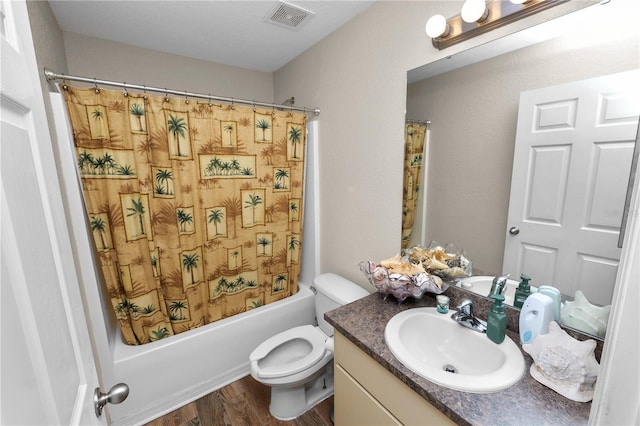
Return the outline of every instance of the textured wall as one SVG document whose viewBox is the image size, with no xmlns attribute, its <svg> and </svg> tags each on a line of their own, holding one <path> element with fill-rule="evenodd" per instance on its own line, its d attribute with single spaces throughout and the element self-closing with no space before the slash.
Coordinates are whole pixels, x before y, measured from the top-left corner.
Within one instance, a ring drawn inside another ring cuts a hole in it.
<svg viewBox="0 0 640 426">
<path fill-rule="evenodd" d="M 229 97 L 261 100 L 267 102 L 273 102 L 273 78 L 272 73 L 259 72 L 152 50 L 72 33 L 64 32 L 64 40 L 69 70 L 70 74 L 144 85 L 169 88 Z"/>
<path fill-rule="evenodd" d="M 30 22 L 38 64 L 40 68 L 47 67 L 51 68 L 59 72 L 66 72 L 67 68 L 66 57 L 64 48 L 63 35 L 49 6 L 48 2 L 42 1 L 28 1 L 27 4 Z"/>
</svg>

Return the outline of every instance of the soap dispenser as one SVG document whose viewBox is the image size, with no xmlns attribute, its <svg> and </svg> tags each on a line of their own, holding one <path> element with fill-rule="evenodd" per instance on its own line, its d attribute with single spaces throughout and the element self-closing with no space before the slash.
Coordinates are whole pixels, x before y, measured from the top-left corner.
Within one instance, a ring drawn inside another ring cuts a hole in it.
<svg viewBox="0 0 640 426">
<path fill-rule="evenodd" d="M 495 294 L 490 296 L 494 301 L 488 315 L 487 324 L 487 329 L 486 333 L 489 339 L 498 344 L 502 343 L 505 338 L 507 319 L 503 303 L 505 299 L 502 294 Z"/>
<path fill-rule="evenodd" d="M 520 337 L 521 343 L 529 343 L 539 335 L 548 333 L 549 323 L 554 320 L 555 313 L 552 299 L 547 295 L 539 293 L 532 293 L 526 300 L 520 311 L 519 322 Z"/>
<path fill-rule="evenodd" d="M 553 300 L 554 314 L 554 320 L 559 323 L 561 322 L 561 295 L 560 291 L 556 288 L 551 286 L 543 285 L 538 288 L 538 293 L 544 294 L 548 296 Z"/>
<path fill-rule="evenodd" d="M 522 308 L 523 304 L 526 299 L 531 293 L 529 282 L 532 279 L 528 276 L 521 273 L 521 280 L 517 289 L 514 296 L 514 307 L 518 308 Z"/>
</svg>

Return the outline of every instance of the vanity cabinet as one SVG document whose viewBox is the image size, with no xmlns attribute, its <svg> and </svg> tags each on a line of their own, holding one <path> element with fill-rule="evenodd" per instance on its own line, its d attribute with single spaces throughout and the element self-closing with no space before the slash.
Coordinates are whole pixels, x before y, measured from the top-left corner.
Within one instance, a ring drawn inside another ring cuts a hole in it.
<svg viewBox="0 0 640 426">
<path fill-rule="evenodd" d="M 378 363 L 336 330 L 334 338 L 335 351 L 334 356 L 335 367 L 334 374 L 334 411 L 336 426 L 349 425 L 454 425 L 455 423 Z"/>
</svg>

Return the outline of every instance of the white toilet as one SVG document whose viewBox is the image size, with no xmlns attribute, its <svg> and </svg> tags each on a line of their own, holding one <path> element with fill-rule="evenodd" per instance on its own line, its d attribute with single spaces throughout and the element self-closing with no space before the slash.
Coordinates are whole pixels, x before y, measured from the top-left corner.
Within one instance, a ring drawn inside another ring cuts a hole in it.
<svg viewBox="0 0 640 426">
<path fill-rule="evenodd" d="M 316 317 L 319 326 L 307 325 L 292 328 L 271 337 L 258 346 L 250 355 L 250 372 L 254 379 L 271 387 L 270 413 L 276 418 L 282 420 L 290 420 L 299 416 L 317 404 L 333 394 L 333 327 L 324 320 L 324 313 L 368 295 L 365 289 L 338 275 L 331 273 L 325 273 L 315 278 L 313 283 Z"/>
</svg>

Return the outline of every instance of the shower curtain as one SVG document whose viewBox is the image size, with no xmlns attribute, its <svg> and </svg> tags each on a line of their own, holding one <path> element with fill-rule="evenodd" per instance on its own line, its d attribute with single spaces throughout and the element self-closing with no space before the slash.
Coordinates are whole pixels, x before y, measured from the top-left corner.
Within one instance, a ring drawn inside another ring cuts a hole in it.
<svg viewBox="0 0 640 426">
<path fill-rule="evenodd" d="M 420 187 L 420 178 L 423 161 L 425 136 L 427 128 L 425 124 L 409 123 L 405 123 L 405 149 L 404 166 L 403 189 L 402 226 L 402 249 L 408 248 L 412 234 L 417 200 Z"/>
<path fill-rule="evenodd" d="M 110 301 L 126 342 L 133 345 L 151 342 L 282 299 L 297 292 L 301 253 L 303 188 L 306 118 L 305 114 L 286 111 L 215 104 L 180 98 L 113 91 L 99 88 L 76 88 L 64 85 L 64 92 L 90 228 Z"/>
</svg>

